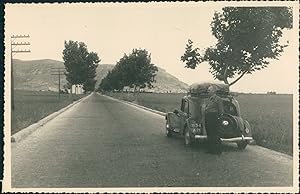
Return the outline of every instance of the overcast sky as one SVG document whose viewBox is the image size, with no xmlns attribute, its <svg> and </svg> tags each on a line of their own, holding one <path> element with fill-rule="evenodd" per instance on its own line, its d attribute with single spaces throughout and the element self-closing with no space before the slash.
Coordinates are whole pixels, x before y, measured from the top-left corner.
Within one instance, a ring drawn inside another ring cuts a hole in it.
<svg viewBox="0 0 300 194">
<path fill-rule="evenodd" d="M 83 41 L 87 44 L 89 51 L 97 52 L 101 60 L 100 64 L 114 64 L 126 53 L 131 52 L 133 48 L 146 48 L 151 54 L 152 62 L 188 84 L 201 81 L 212 80 L 212 76 L 208 71 L 208 64 L 204 63 L 194 70 L 184 68 L 184 64 L 180 61 L 180 57 L 183 53 L 188 39 L 192 39 L 195 45 L 201 49 L 213 45 L 216 41 L 211 32 L 210 23 L 215 11 L 220 11 L 222 7 L 232 5 L 248 5 L 263 6 L 267 2 L 257 2 L 253 4 L 237 2 L 232 3 L 224 2 L 220 3 L 212 2 L 208 3 L 200 2 L 196 3 L 162 3 L 106 4 L 101 3 L 95 4 L 71 4 L 67 3 L 59 4 L 5 4 L 5 23 L 6 49 L 9 49 L 10 35 L 30 34 L 30 54 L 17 54 L 14 58 L 26 60 L 45 59 L 53 59 L 62 61 L 62 53 L 65 40 Z M 298 75 L 298 21 L 294 21 L 294 28 L 284 32 L 283 42 L 289 40 L 290 44 L 278 61 L 272 61 L 268 68 L 252 75 L 247 75 L 231 88 L 235 91 L 248 92 L 258 92 L 275 91 L 279 93 L 291 93 L 297 91 Z M 273 5 L 296 5 L 298 3 L 269 2 Z M 298 7 L 294 7 L 294 15 L 298 16 Z"/>
</svg>

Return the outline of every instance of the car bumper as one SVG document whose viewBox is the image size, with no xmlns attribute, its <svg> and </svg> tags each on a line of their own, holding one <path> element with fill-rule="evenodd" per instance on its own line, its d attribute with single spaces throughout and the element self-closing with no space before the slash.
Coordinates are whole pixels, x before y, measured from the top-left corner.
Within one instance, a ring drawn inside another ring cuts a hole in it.
<svg viewBox="0 0 300 194">
<path fill-rule="evenodd" d="M 241 137 L 227 138 L 221 138 L 219 139 L 223 142 L 234 142 L 247 141 L 251 141 L 254 139 L 251 137 L 246 137 L 242 135 Z M 197 139 L 207 139 L 207 135 L 195 135 L 194 138 Z"/>
</svg>

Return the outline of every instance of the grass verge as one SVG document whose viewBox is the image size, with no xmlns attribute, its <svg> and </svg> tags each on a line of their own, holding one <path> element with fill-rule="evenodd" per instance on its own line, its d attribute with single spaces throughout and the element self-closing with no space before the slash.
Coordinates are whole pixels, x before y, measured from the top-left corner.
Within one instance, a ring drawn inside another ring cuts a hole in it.
<svg viewBox="0 0 300 194">
<path fill-rule="evenodd" d="M 75 101 L 83 97 L 86 94 L 78 95 L 73 95 L 73 98 L 69 98 L 69 94 L 62 94 L 59 101 L 57 92 L 30 91 L 20 90 L 15 90 L 14 96 L 15 100 L 15 107 L 12 111 L 12 122 L 11 133 L 14 134 L 24 128 L 29 126 L 54 112 L 55 112 L 65 107 Z"/>
<path fill-rule="evenodd" d="M 248 120 L 252 128 L 253 133 L 253 137 L 258 145 L 291 155 L 293 154 L 293 112 L 292 95 L 284 95 L 279 94 L 275 95 L 257 94 L 241 94 L 236 97 L 240 104 L 242 117 Z M 110 96 L 128 101 L 137 103 L 140 105 L 153 109 L 164 112 L 172 111 L 176 108 L 180 109 L 181 98 L 186 94 L 179 94 L 141 93 L 136 100 L 132 93 L 108 93 Z"/>
</svg>

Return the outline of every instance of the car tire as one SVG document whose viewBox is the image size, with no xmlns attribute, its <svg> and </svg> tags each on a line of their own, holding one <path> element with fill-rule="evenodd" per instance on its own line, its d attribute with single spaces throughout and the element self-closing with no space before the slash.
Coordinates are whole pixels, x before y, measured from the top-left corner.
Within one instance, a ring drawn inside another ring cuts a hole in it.
<svg viewBox="0 0 300 194">
<path fill-rule="evenodd" d="M 188 129 L 187 128 L 184 132 L 184 143 L 186 146 L 190 146 L 193 145 L 194 141 L 192 137 L 191 137 Z"/>
<path fill-rule="evenodd" d="M 248 143 L 247 141 L 242 141 L 237 143 L 238 149 L 243 150 L 247 147 Z"/>
</svg>

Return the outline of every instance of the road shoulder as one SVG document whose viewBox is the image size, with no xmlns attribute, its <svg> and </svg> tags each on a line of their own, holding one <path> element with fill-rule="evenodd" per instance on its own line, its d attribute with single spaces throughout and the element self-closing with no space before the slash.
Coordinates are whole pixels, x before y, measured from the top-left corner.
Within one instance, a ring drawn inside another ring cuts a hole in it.
<svg viewBox="0 0 300 194">
<path fill-rule="evenodd" d="M 19 131 L 11 136 L 11 141 L 12 143 L 16 143 L 21 141 L 35 131 L 43 126 L 51 120 L 55 118 L 59 115 L 67 110 L 72 107 L 81 102 L 86 100 L 86 99 L 92 95 L 92 93 L 80 99 L 76 101 L 75 101 L 67 106 L 45 117 L 39 121 Z"/>
</svg>

